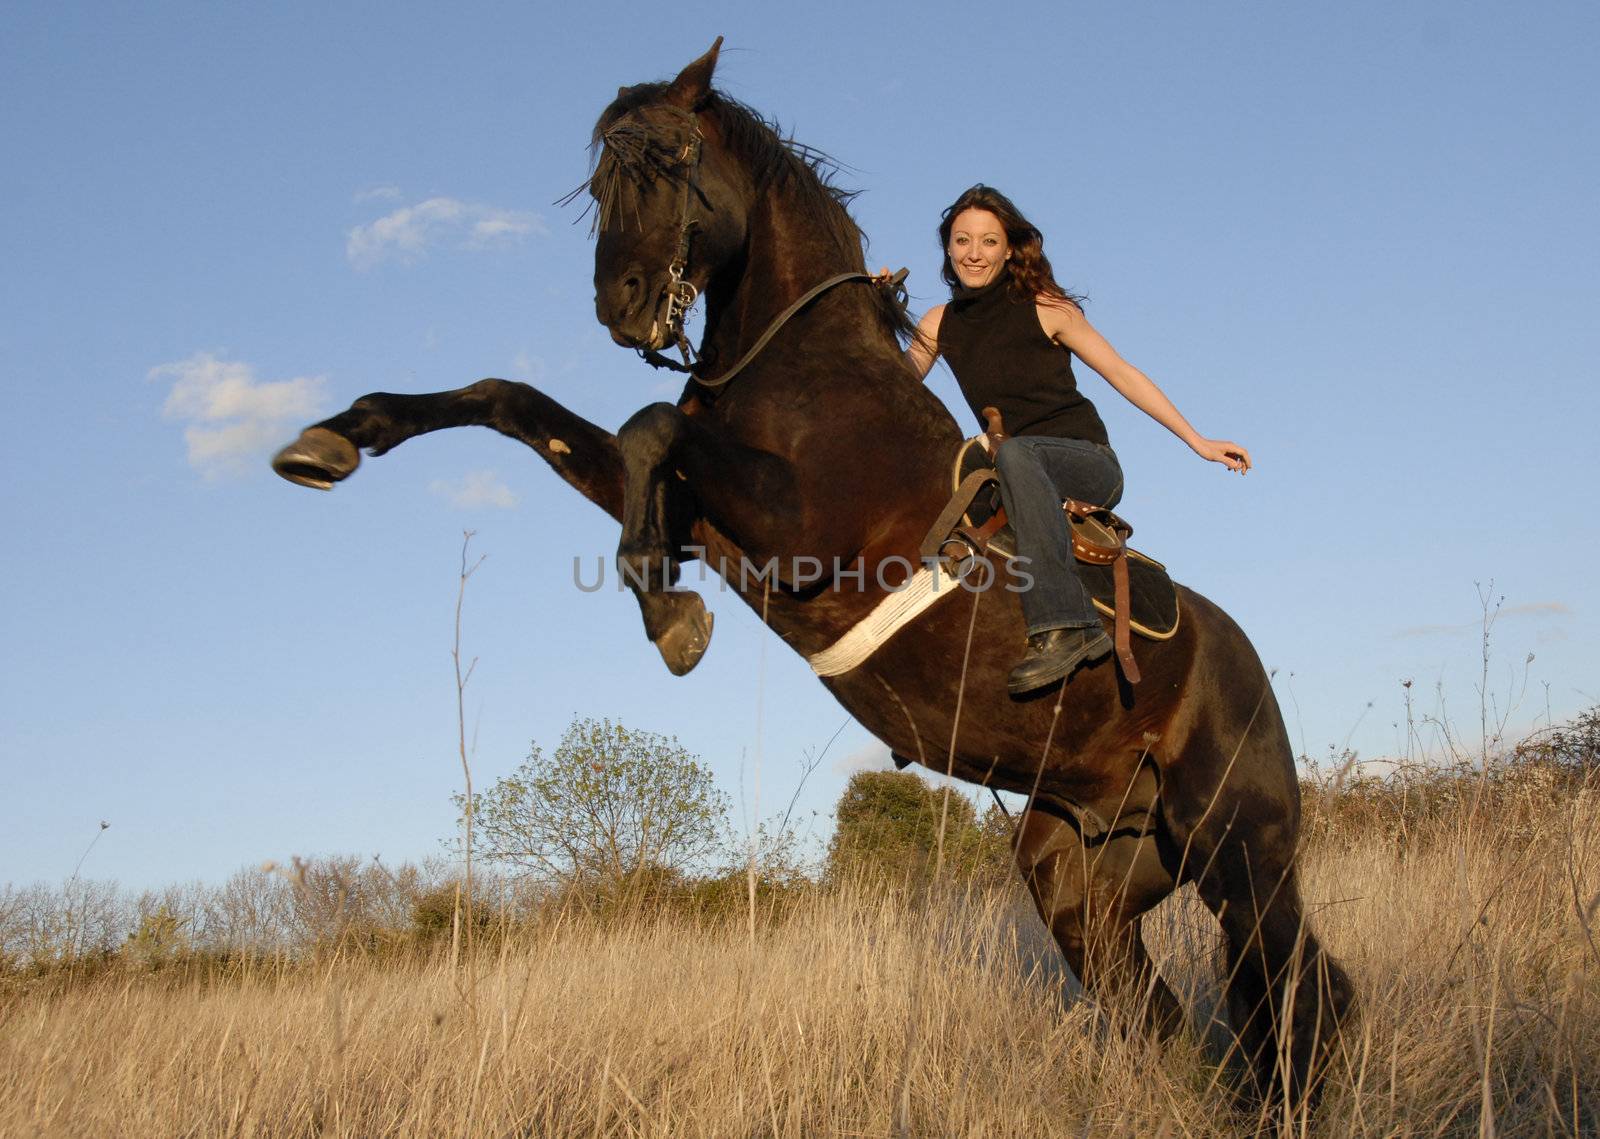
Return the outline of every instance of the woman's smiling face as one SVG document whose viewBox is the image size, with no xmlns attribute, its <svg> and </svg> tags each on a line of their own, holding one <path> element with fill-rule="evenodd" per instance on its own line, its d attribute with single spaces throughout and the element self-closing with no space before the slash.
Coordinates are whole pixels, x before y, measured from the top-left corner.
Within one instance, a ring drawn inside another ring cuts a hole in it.
<svg viewBox="0 0 1600 1139">
<path fill-rule="evenodd" d="M 1010 249 L 1003 224 L 996 215 L 986 210 L 970 208 L 961 212 L 954 220 L 946 253 L 957 277 L 963 286 L 970 289 L 983 287 L 996 279 L 1010 256 Z"/>
</svg>

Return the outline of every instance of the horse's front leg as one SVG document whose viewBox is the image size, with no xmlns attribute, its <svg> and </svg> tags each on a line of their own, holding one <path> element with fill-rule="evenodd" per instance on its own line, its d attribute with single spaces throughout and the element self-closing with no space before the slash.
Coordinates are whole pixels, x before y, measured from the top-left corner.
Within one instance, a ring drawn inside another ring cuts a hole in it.
<svg viewBox="0 0 1600 1139">
<path fill-rule="evenodd" d="M 694 495 L 679 474 L 679 454 L 689 443 L 689 422 L 678 408 L 661 402 L 643 409 L 628 420 L 618 432 L 617 442 L 624 473 L 622 534 L 617 556 L 617 572 L 638 599 L 647 633 L 673 675 L 684 675 L 697 664 L 709 646 L 713 620 L 698 592 L 675 589 L 695 513 Z"/>
<path fill-rule="evenodd" d="M 488 426 L 533 448 L 561 477 L 615 518 L 622 516 L 623 468 L 615 437 L 525 383 L 487 379 L 455 391 L 409 395 L 375 393 L 359 398 L 348 410 L 312 426 L 273 458 L 274 471 L 298 484 L 325 490 L 352 474 L 360 462 L 360 449 L 379 456 L 412 437 L 445 428 L 475 425 Z"/>
</svg>

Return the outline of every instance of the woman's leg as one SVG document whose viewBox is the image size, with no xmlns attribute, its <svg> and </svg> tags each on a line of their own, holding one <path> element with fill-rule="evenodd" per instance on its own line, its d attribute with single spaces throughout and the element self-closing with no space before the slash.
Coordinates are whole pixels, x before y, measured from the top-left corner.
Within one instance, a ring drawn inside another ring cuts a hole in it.
<svg viewBox="0 0 1600 1139">
<path fill-rule="evenodd" d="M 1100 618 L 1078 576 L 1070 548 L 1070 536 L 1061 501 L 1068 496 L 1110 508 L 1120 501 L 1123 488 L 1123 473 L 1111 448 L 1084 440 L 1025 436 L 1008 439 L 997 451 L 996 466 L 1002 498 L 1015 535 L 1021 567 L 1035 578 L 1032 587 L 1020 595 L 1029 636 L 1055 629 L 1100 627 Z"/>
</svg>

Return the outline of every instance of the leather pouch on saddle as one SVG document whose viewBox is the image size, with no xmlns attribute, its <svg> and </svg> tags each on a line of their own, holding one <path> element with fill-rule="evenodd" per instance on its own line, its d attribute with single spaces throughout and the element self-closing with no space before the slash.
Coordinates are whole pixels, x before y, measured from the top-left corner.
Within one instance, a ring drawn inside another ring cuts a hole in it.
<svg viewBox="0 0 1600 1139">
<path fill-rule="evenodd" d="M 1167 640 L 1176 633 L 1180 619 L 1176 589 L 1163 564 L 1125 545 L 1133 527 L 1108 509 L 1070 499 L 1063 502 L 1079 576 L 1098 610 L 1113 620 L 1113 638 L 1124 674 L 1131 683 L 1137 683 L 1140 675 L 1132 654 L 1130 632 L 1152 640 Z M 998 415 L 985 410 L 991 429 L 987 434 L 990 449 L 984 448 L 982 436 L 965 441 L 953 465 L 953 495 L 925 539 L 921 552 L 924 559 L 939 558 L 958 565 L 969 558 L 993 554 L 1007 559 L 1016 555 L 1015 536 L 1001 504 L 992 451 L 1006 440 Z"/>
</svg>

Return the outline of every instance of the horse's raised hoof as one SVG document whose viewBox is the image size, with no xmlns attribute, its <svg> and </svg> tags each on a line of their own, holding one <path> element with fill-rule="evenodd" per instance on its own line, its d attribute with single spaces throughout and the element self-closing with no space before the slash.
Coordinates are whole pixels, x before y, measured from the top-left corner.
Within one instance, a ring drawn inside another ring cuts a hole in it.
<svg viewBox="0 0 1600 1139">
<path fill-rule="evenodd" d="M 281 477 L 299 485 L 322 490 L 331 490 L 334 483 L 348 477 L 360 464 L 360 452 L 349 440 L 326 428 L 313 427 L 305 430 L 296 441 L 281 449 L 272 459 L 272 467 Z"/>
<path fill-rule="evenodd" d="M 713 626 L 713 614 L 707 611 L 700 596 L 692 591 L 673 591 L 670 595 L 673 599 L 674 613 L 666 628 L 654 642 L 669 670 L 675 676 L 685 675 L 696 666 L 708 648 Z"/>
</svg>

